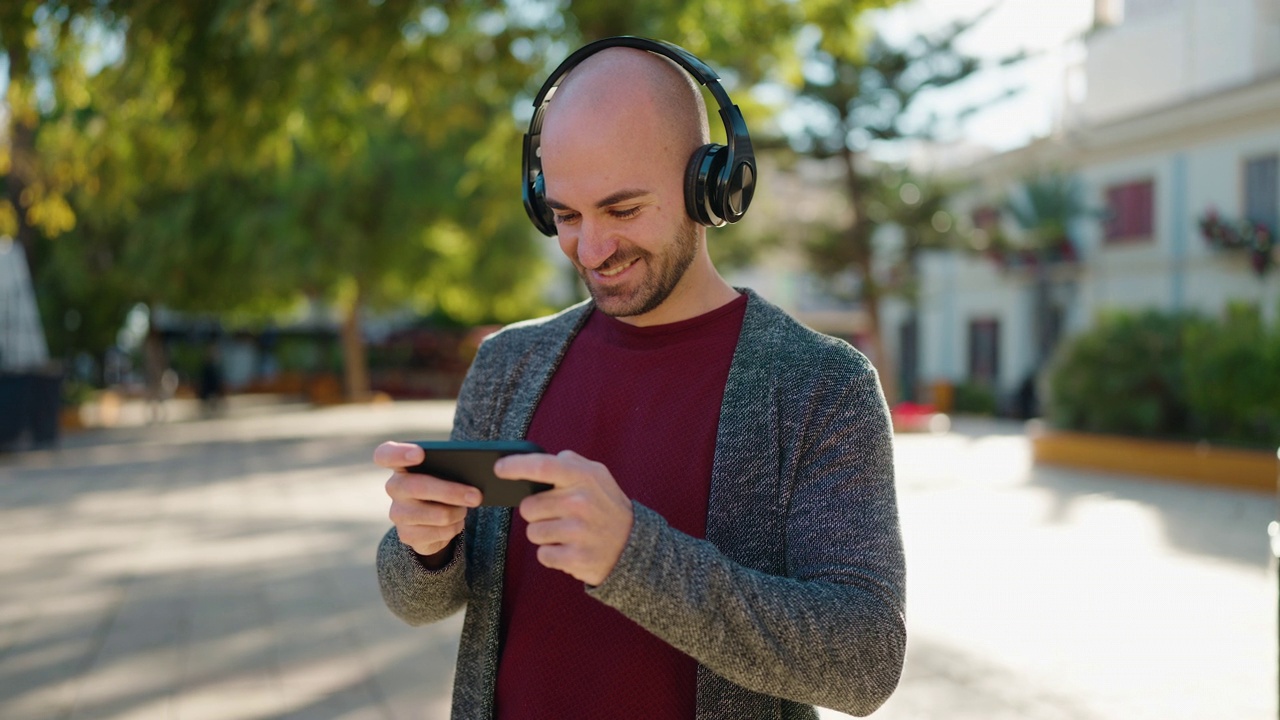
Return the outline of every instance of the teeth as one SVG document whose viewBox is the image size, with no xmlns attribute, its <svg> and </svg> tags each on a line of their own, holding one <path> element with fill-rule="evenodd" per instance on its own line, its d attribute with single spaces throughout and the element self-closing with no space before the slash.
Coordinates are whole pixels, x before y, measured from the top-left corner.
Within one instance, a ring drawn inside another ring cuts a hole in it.
<svg viewBox="0 0 1280 720">
<path fill-rule="evenodd" d="M 601 275 L 608 277 L 616 276 L 636 262 L 637 258 L 633 258 L 625 263 L 609 270 L 602 270 L 596 271 Z"/>
</svg>

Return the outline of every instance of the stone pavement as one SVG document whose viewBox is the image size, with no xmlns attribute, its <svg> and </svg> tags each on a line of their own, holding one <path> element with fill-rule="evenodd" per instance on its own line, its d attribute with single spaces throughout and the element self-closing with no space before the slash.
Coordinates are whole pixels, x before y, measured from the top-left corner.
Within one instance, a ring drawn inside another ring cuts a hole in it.
<svg viewBox="0 0 1280 720">
<path fill-rule="evenodd" d="M 382 472 L 370 465 L 370 451 L 382 438 L 431 439 L 445 436 L 453 410 L 449 403 L 425 402 L 309 410 L 299 408 L 68 436 L 61 449 L 0 456 L 0 719 L 60 718 L 268 719 L 446 718 L 460 616 L 427 628 L 406 628 L 382 607 L 372 569 L 375 544 L 387 525 Z M 1276 582 L 1264 531 L 1276 508 L 1270 496 L 1032 467 L 1019 426 L 995 423 L 959 423 L 948 435 L 902 435 L 898 441 L 898 467 L 909 576 L 909 654 L 902 685 L 875 718 L 1138 720 L 1151 719 L 1270 720 L 1276 717 Z"/>
</svg>

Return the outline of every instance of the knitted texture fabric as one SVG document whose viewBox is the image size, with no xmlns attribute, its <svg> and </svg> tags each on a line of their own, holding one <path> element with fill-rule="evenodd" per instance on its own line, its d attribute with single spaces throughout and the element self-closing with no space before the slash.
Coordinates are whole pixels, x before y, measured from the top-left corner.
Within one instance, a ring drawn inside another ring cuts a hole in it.
<svg viewBox="0 0 1280 720">
<path fill-rule="evenodd" d="M 846 343 L 809 330 L 751 291 L 725 391 L 715 453 L 705 541 L 675 531 L 657 514 L 637 503 L 632 535 L 611 575 L 588 593 L 698 661 L 698 719 L 815 718 L 814 704 L 861 716 L 876 710 L 897 686 L 905 653 L 905 573 L 893 475 L 892 432 L 875 371 L 864 357 Z M 480 508 L 469 512 L 465 531 L 450 564 L 437 572 L 424 569 L 391 528 L 378 549 L 378 574 L 387 606 L 411 625 L 430 622 L 467 606 L 454 689 L 453 718 L 491 718 L 498 655 L 502 583 L 510 509 Z M 592 307 L 586 302 L 549 318 L 513 325 L 489 338 L 482 346 L 460 394 L 453 437 L 460 440 L 522 439 L 548 380 Z"/>
</svg>

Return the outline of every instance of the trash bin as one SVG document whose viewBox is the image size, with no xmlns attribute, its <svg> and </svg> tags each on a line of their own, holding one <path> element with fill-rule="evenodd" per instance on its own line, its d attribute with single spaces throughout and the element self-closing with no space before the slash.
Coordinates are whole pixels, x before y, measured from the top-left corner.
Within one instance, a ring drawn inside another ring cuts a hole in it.
<svg viewBox="0 0 1280 720">
<path fill-rule="evenodd" d="M 28 410 L 29 418 L 29 426 L 33 442 L 37 446 L 46 446 L 54 444 L 58 440 L 59 426 L 59 417 L 62 401 L 62 378 L 60 374 L 48 373 L 32 373 L 29 377 Z"/>
<path fill-rule="evenodd" d="M 59 373 L 40 372 L 0 373 L 0 408 L 4 409 L 0 414 L 0 448 L 21 444 L 25 435 L 33 446 L 41 447 L 54 444 L 58 440 L 62 377 Z"/>
<path fill-rule="evenodd" d="M 0 373 L 0 448 L 8 445 L 21 436 L 26 427 L 26 385 L 21 382 L 16 374 L 6 373 Z"/>
</svg>

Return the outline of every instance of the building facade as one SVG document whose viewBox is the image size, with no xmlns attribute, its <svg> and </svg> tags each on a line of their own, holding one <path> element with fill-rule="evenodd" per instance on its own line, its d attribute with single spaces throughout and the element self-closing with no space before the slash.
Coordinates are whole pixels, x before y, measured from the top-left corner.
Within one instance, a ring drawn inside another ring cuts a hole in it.
<svg viewBox="0 0 1280 720">
<path fill-rule="evenodd" d="M 884 319 L 894 356 L 916 364 L 901 368 L 930 382 L 973 383 L 990 388 L 1009 411 L 1044 367 L 1048 351 L 1057 339 L 1088 328 L 1099 313 L 1111 309 L 1193 310 L 1216 316 L 1231 302 L 1254 303 L 1273 324 L 1280 309 L 1280 251 L 1272 251 L 1270 272 L 1258 273 L 1250 252 L 1213 247 L 1201 227 L 1215 218 L 1231 227 L 1263 227 L 1274 237 L 1280 218 L 1280 0 L 1130 0 L 1110 13 L 1118 24 L 1099 28 L 1086 39 L 1083 60 L 1064 77 L 1064 96 L 1069 98 L 1055 135 L 966 167 L 957 174 L 972 188 L 958 198 L 956 211 L 980 225 L 993 222 L 1014 237 L 1020 232 L 1010 218 L 998 216 L 1002 199 L 1032 176 L 1063 172 L 1076 180 L 1085 209 L 1069 224 L 1070 251 L 1047 263 L 1005 262 L 973 252 L 930 253 L 920 261 L 921 292 L 915 304 L 891 302 Z"/>
</svg>

